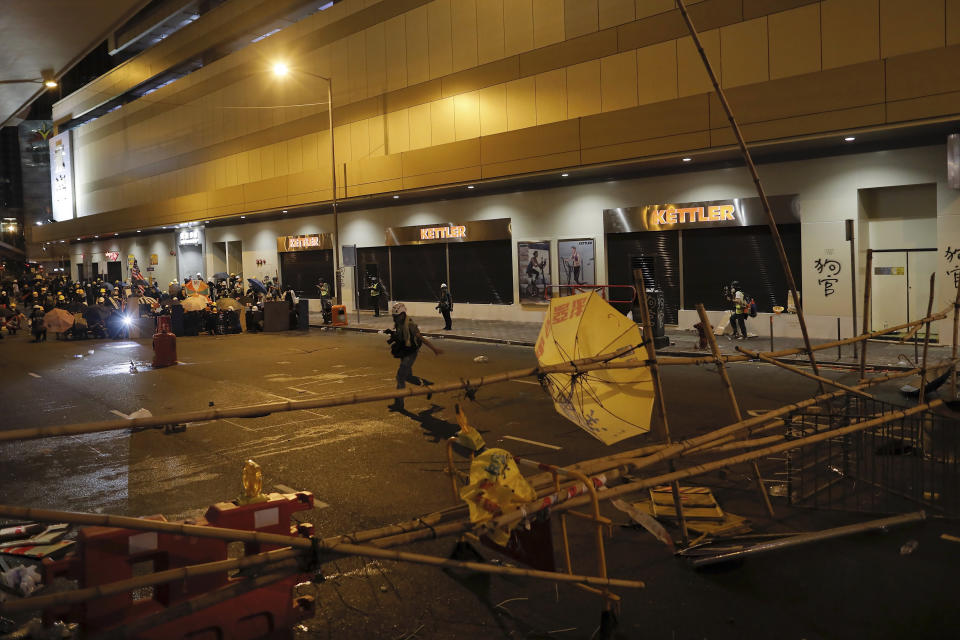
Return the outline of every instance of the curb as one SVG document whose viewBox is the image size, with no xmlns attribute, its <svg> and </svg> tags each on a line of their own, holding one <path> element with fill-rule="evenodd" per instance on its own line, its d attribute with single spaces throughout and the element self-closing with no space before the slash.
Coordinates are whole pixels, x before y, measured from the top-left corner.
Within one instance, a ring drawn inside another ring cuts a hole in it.
<svg viewBox="0 0 960 640">
<path fill-rule="evenodd" d="M 429 338 L 449 339 L 480 343 L 532 347 L 535 343 L 524 340 L 514 340 L 476 336 L 469 336 L 453 333 L 423 332 L 423 335 Z M 309 325 L 313 328 L 320 328 L 325 330 L 339 329 L 361 333 L 379 333 L 383 330 L 367 327 L 351 326 L 333 327 L 329 325 Z M 704 351 L 662 350 L 657 352 L 663 355 L 679 357 L 701 357 L 709 354 Z M 854 370 L 859 370 L 859 363 L 827 360 L 818 360 L 816 364 L 831 367 Z M 867 368 L 874 370 L 907 371 L 913 367 L 891 364 L 883 365 L 867 362 Z M 803 358 L 778 358 L 775 360 L 789 364 L 794 364 L 806 362 Z"/>
</svg>

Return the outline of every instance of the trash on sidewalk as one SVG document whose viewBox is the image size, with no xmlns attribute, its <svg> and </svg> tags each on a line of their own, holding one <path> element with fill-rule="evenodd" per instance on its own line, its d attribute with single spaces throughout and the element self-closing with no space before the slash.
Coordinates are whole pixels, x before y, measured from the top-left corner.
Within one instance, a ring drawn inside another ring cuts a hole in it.
<svg viewBox="0 0 960 640">
<path fill-rule="evenodd" d="M 144 408 L 140 408 L 127 416 L 127 418 L 132 420 L 142 418 L 148 418 L 153 417 L 153 414 L 148 410 Z"/>
<path fill-rule="evenodd" d="M 713 520 L 722 521 L 724 517 L 724 512 L 719 506 L 709 488 L 705 487 L 680 487 L 679 492 L 685 520 Z M 672 488 L 667 485 L 660 485 L 649 490 L 654 517 L 677 518 Z"/>
<path fill-rule="evenodd" d="M 919 546 L 919 542 L 916 540 L 909 540 L 900 547 L 899 551 L 900 555 L 909 555 L 913 553 Z"/>
<path fill-rule="evenodd" d="M 485 355 L 477 355 L 473 360 L 474 362 L 479 363 L 484 363 L 489 362 L 489 358 Z"/>
<path fill-rule="evenodd" d="M 674 549 L 674 542 L 664 527 L 648 512 L 635 505 L 620 499 L 611 500 L 611 505 L 630 516 L 633 521 L 640 525 L 650 533 L 658 540 L 666 545 L 672 550 Z"/>
<path fill-rule="evenodd" d="M 25 538 L 45 530 L 45 525 L 38 523 L 25 523 L 0 529 L 0 542 Z"/>
</svg>

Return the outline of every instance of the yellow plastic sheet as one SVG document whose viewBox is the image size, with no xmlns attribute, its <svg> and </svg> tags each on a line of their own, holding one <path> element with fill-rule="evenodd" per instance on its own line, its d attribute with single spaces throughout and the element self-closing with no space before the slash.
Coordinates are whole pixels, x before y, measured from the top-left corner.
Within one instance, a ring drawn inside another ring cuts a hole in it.
<svg viewBox="0 0 960 640">
<path fill-rule="evenodd" d="M 470 471 L 470 484 L 460 489 L 460 496 L 468 504 L 471 522 L 476 523 L 486 522 L 496 516 L 516 510 L 520 505 L 535 500 L 537 495 L 532 486 L 525 480 L 511 454 L 505 449 L 489 449 L 472 460 Z M 512 527 L 492 529 L 488 534 L 493 541 L 502 546 L 507 545 Z"/>
</svg>

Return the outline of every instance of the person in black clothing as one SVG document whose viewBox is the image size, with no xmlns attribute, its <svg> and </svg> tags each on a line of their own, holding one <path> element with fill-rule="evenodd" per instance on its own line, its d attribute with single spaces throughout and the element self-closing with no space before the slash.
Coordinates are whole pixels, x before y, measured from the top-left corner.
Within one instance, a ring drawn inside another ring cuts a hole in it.
<svg viewBox="0 0 960 640">
<path fill-rule="evenodd" d="M 401 360 L 396 374 L 397 389 L 404 389 L 407 382 L 422 386 L 427 386 L 433 384 L 429 380 L 413 375 L 412 368 L 422 345 L 427 345 L 437 356 L 443 352 L 423 336 L 415 322 L 407 316 L 405 304 L 399 302 L 394 304 L 391 311 L 394 322 L 394 329 L 385 331 L 389 336 L 388 343 L 391 347 L 391 354 Z M 393 411 L 403 411 L 404 407 L 403 398 L 396 398 L 388 408 Z"/>
<path fill-rule="evenodd" d="M 383 288 L 379 278 L 371 276 L 369 280 L 368 291 L 369 289 L 369 294 L 374 311 L 374 317 L 380 317 L 380 297 L 383 291 Z"/>
<path fill-rule="evenodd" d="M 451 314 L 453 306 L 452 298 L 447 285 L 444 282 L 441 286 L 439 302 L 436 308 L 439 310 L 443 317 L 445 322 L 444 330 L 451 330 L 452 326 Z"/>
</svg>

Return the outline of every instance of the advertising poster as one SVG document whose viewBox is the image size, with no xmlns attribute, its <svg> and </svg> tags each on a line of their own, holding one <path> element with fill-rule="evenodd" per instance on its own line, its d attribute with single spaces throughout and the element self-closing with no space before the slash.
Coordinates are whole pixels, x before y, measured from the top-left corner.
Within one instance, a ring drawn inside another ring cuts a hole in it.
<svg viewBox="0 0 960 640">
<path fill-rule="evenodd" d="M 560 295 L 568 295 L 585 292 L 583 290 L 577 290 L 577 286 L 591 286 L 596 284 L 595 273 L 594 239 L 589 239 L 558 240 L 558 283 L 560 287 Z"/>
<path fill-rule="evenodd" d="M 548 304 L 547 289 L 552 283 L 550 268 L 550 241 L 541 242 L 518 242 L 518 257 L 520 296 L 520 303 L 525 304 Z"/>
</svg>

